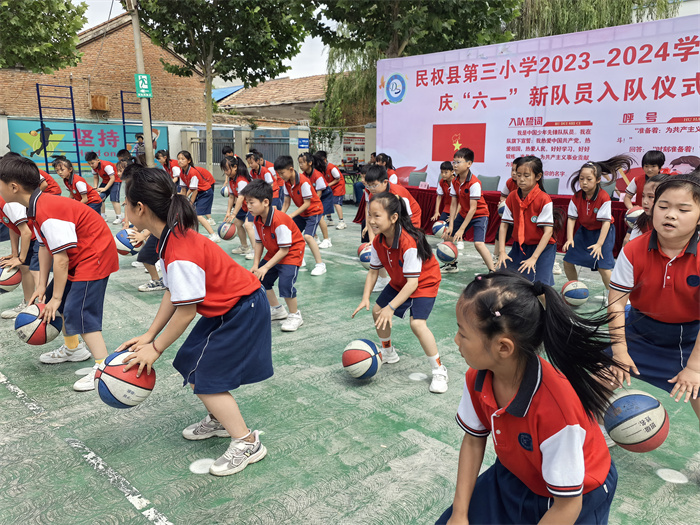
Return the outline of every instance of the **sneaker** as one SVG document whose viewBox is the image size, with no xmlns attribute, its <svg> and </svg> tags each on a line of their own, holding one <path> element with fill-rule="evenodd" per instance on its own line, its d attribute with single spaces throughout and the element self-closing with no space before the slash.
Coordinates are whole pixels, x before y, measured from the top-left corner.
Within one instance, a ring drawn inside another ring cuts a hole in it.
<svg viewBox="0 0 700 525">
<path fill-rule="evenodd" d="M 252 251 L 251 251 L 245 255 L 245 259 L 248 260 L 254 260 L 255 256 L 254 252 Z"/>
<path fill-rule="evenodd" d="M 429 389 L 430 392 L 435 393 L 445 393 L 448 389 L 448 374 L 445 366 L 441 364 L 441 366 L 437 368 L 432 370 L 432 375 L 433 377 Z"/>
<path fill-rule="evenodd" d="M 81 392 L 90 391 L 95 390 L 95 373 L 99 365 L 95 364 L 87 375 L 75 382 L 73 386 L 73 390 Z"/>
<path fill-rule="evenodd" d="M 117 217 L 113 222 L 112 220 L 112 224 L 117 225 L 122 223 L 122 219 L 118 216 Z"/>
<path fill-rule="evenodd" d="M 457 249 L 461 251 L 462 250 L 464 250 L 464 243 L 465 242 L 461 241 L 457 243 Z"/>
<path fill-rule="evenodd" d="M 331 240 L 328 238 L 327 238 L 322 241 L 318 245 L 320 249 L 324 249 L 331 248 L 332 246 Z"/>
<path fill-rule="evenodd" d="M 215 226 L 217 224 L 215 220 L 212 218 L 210 218 L 206 221 L 210 224 L 208 225 Z"/>
<path fill-rule="evenodd" d="M 337 230 L 343 230 L 347 228 L 347 226 L 345 222 L 341 219 L 336 227 Z"/>
<path fill-rule="evenodd" d="M 326 273 L 327 269 L 326 268 L 326 264 L 324 263 L 316 263 L 315 267 L 314 268 L 311 272 L 312 277 L 313 276 L 319 276 Z"/>
<path fill-rule="evenodd" d="M 41 363 L 50 364 L 56 364 L 66 362 L 79 362 L 87 360 L 91 357 L 91 353 L 86 347 L 84 342 L 80 342 L 77 348 L 72 351 L 68 350 L 65 344 L 55 350 L 40 355 L 39 359 Z"/>
<path fill-rule="evenodd" d="M 297 313 L 289 313 L 287 319 L 283 322 L 281 326 L 281 330 L 285 332 L 291 332 L 295 331 L 303 324 L 303 320 L 300 311 L 295 312 Z"/>
<path fill-rule="evenodd" d="M 441 268 L 441 272 L 445 274 L 452 273 L 458 273 L 459 271 L 457 267 L 457 263 L 455 261 L 454 263 L 450 263 L 446 264 Z"/>
<path fill-rule="evenodd" d="M 553 266 L 553 272 L 552 270 L 553 275 L 560 275 L 562 274 L 562 270 L 560 265 L 556 260 Z"/>
<path fill-rule="evenodd" d="M 212 437 L 230 437 L 228 432 L 219 421 L 210 414 L 208 414 L 204 419 L 197 423 L 187 426 L 182 432 L 183 437 L 188 440 L 203 440 Z"/>
<path fill-rule="evenodd" d="M 326 217 L 326 224 L 329 226 L 333 226 L 334 224 L 333 219 L 329 217 Z"/>
<path fill-rule="evenodd" d="M 390 277 L 386 276 L 388 277 L 378 277 L 374 287 L 372 291 L 372 293 L 379 293 L 383 291 L 385 287 L 389 284 L 390 281 Z"/>
<path fill-rule="evenodd" d="M 611 448 L 617 445 L 617 444 L 609 435 L 603 424 L 599 424 L 599 426 L 605 440 L 606 444 L 608 448 Z"/>
<path fill-rule="evenodd" d="M 106 215 L 107 214 L 103 213 L 101 215 L 104 220 L 106 221 L 108 220 Z"/>
<path fill-rule="evenodd" d="M 11 309 L 4 311 L 0 314 L 0 318 L 5 319 L 13 319 L 17 317 L 18 313 L 24 310 L 27 306 L 26 302 L 22 301 L 19 305 Z"/>
<path fill-rule="evenodd" d="M 393 346 L 388 348 L 381 348 L 382 364 L 393 364 L 398 362 L 401 359 Z"/>
<path fill-rule="evenodd" d="M 144 284 L 139 286 L 138 289 L 141 292 L 146 292 L 161 291 L 166 289 L 162 279 L 157 280 L 151 280 Z"/>
<path fill-rule="evenodd" d="M 283 320 L 288 318 L 288 313 L 284 306 L 280 305 L 279 306 L 270 308 L 271 320 Z"/>
<path fill-rule="evenodd" d="M 210 240 L 216 243 L 220 243 L 222 240 L 218 235 L 217 233 L 214 233 L 208 236 L 209 240 Z"/>
<path fill-rule="evenodd" d="M 244 255 L 250 253 L 252 250 L 250 246 L 245 246 L 241 245 L 231 250 L 231 253 L 237 255 Z"/>
<path fill-rule="evenodd" d="M 135 261 L 131 263 L 131 266 L 137 268 L 142 268 L 144 267 L 143 263 L 136 261 Z"/>
<path fill-rule="evenodd" d="M 267 450 L 260 441 L 259 436 L 259 431 L 255 430 L 252 434 L 254 438 L 254 442 L 250 443 L 240 439 L 232 439 L 227 451 L 211 465 L 209 470 L 210 474 L 217 476 L 224 476 L 234 474 L 243 470 L 248 464 L 258 462 L 266 456 Z"/>
</svg>

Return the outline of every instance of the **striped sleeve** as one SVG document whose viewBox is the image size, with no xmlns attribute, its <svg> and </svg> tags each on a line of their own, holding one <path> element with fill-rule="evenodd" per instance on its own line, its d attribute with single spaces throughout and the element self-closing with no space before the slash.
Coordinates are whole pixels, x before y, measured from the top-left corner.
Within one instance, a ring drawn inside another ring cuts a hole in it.
<svg viewBox="0 0 700 525">
<path fill-rule="evenodd" d="M 171 301 L 174 306 L 179 306 L 199 303 L 203 301 L 206 295 L 206 278 L 204 270 L 195 263 L 190 261 L 182 260 L 177 260 L 172 262 L 167 266 L 168 282 L 168 287 L 171 293 Z"/>
<path fill-rule="evenodd" d="M 73 248 L 77 248 L 78 242 L 76 231 L 76 227 L 73 222 L 50 218 L 43 222 L 40 227 L 42 236 L 46 241 L 47 247 L 53 254 L 58 253 Z"/>
<path fill-rule="evenodd" d="M 406 207 L 407 212 L 409 216 L 409 217 L 413 215 L 413 211 L 411 207 L 411 203 L 409 199 L 405 197 L 402 197 L 403 200 Z"/>
<path fill-rule="evenodd" d="M 439 182 L 436 189 L 437 195 L 443 196 L 444 194 L 444 192 L 441 184 Z"/>
<path fill-rule="evenodd" d="M 609 200 L 602 203 L 597 213 L 596 217 L 598 221 L 604 222 L 608 222 L 612 220 L 611 201 Z"/>
<path fill-rule="evenodd" d="M 381 261 L 378 256 L 378 254 L 374 245 L 372 243 L 371 248 L 370 269 L 377 270 L 378 270 L 384 267 Z"/>
<path fill-rule="evenodd" d="M 333 168 L 331 171 L 331 175 L 332 175 L 334 179 L 340 179 L 340 175 L 341 175 L 338 169 L 337 168 Z"/>
<path fill-rule="evenodd" d="M 190 179 L 188 189 L 195 190 L 199 189 L 198 188 L 199 183 L 197 175 L 193 175 Z"/>
<path fill-rule="evenodd" d="M 417 248 L 411 247 L 403 252 L 403 274 L 406 279 L 413 278 L 419 278 L 422 270 L 422 260 L 418 257 Z"/>
<path fill-rule="evenodd" d="M 462 429 L 462 430 L 475 437 L 487 437 L 491 431 L 480 420 L 474 408 L 470 392 L 466 383 L 465 384 L 463 393 L 456 416 L 457 423 Z"/>
<path fill-rule="evenodd" d="M 631 196 L 635 195 L 637 192 L 637 188 L 636 179 L 635 177 L 628 185 L 626 189 L 626 193 Z"/>
<path fill-rule="evenodd" d="M 292 232 L 285 224 L 280 224 L 275 230 L 276 239 L 277 243 L 280 248 L 288 248 L 292 246 Z"/>
<path fill-rule="evenodd" d="M 242 179 L 238 181 L 237 186 L 237 192 L 239 195 L 241 191 L 246 187 L 248 183 L 244 180 Z"/>
<path fill-rule="evenodd" d="M 482 190 L 481 185 L 479 182 L 475 182 L 470 186 L 469 190 L 470 194 L 470 200 L 478 200 L 480 199 L 482 195 Z"/>
<path fill-rule="evenodd" d="M 87 183 L 83 181 L 77 181 L 75 185 L 75 189 L 82 195 L 83 195 L 87 194 L 88 190 L 87 189 Z"/>
<path fill-rule="evenodd" d="M 622 249 L 617 259 L 611 276 L 610 285 L 611 288 L 624 293 L 630 293 L 634 287 L 634 270 L 632 261 L 628 260 L 627 253 L 626 247 Z"/>
<path fill-rule="evenodd" d="M 584 453 L 583 448 L 586 436 L 585 430 L 578 425 L 568 425 L 555 434 L 543 441 L 540 445 L 540 450 L 542 454 L 542 475 L 548 490 L 554 497 L 576 497 L 583 493 L 585 470 Z"/>
<path fill-rule="evenodd" d="M 574 202 L 573 197 L 569 202 L 567 214 L 569 218 L 573 219 L 577 219 L 578 217 L 578 209 Z"/>
<path fill-rule="evenodd" d="M 312 191 L 311 185 L 307 182 L 303 182 L 301 185 L 301 193 L 303 200 L 307 200 L 311 199 L 313 194 Z"/>
<path fill-rule="evenodd" d="M 513 215 L 510 208 L 508 204 L 508 200 L 506 200 L 502 217 L 501 221 L 509 224 L 513 224 L 514 220 Z"/>
<path fill-rule="evenodd" d="M 550 200 L 549 202 L 545 203 L 540 212 L 537 218 L 537 227 L 543 227 L 554 226 L 553 209 L 553 204 Z"/>
<path fill-rule="evenodd" d="M 21 204 L 16 202 L 12 202 L 4 204 L 3 211 L 9 220 L 16 226 L 28 222 L 27 213 L 27 208 Z"/>
</svg>

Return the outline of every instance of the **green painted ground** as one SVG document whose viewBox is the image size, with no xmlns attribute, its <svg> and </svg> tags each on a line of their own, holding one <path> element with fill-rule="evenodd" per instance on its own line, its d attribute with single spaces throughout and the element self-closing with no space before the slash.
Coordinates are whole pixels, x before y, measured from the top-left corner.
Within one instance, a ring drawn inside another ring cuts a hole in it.
<svg viewBox="0 0 700 525">
<path fill-rule="evenodd" d="M 274 377 L 264 383 L 240 388 L 235 394 L 250 427 L 262 430 L 269 456 L 239 474 L 225 478 L 190 473 L 189 465 L 196 460 L 219 457 L 229 442 L 218 438 L 192 443 L 181 438 L 181 429 L 205 416 L 203 407 L 171 366 L 174 348 L 156 363 L 158 378 L 156 390 L 142 406 L 124 411 L 109 408 L 93 393 L 73 393 L 74 372 L 87 364 L 41 365 L 37 356 L 61 343 L 57 341 L 39 349 L 24 345 L 15 337 L 12 320 L 0 322 L 0 484 L 0 524 L 234 523 L 239 524 L 431 524 L 452 501 L 461 431 L 453 421 L 467 368 L 452 342 L 455 330 L 454 304 L 464 285 L 485 267 L 470 244 L 460 258 L 461 273 L 445 276 L 430 323 L 450 375 L 450 390 L 442 396 L 428 393 L 428 380 L 412 381 L 409 374 L 429 372 L 429 365 L 406 321 L 396 320 L 394 339 L 402 361 L 383 367 L 374 379 L 362 384 L 350 380 L 340 366 L 341 351 L 349 341 L 362 337 L 376 338 L 368 312 L 349 319 L 361 296 L 365 273 L 355 258 L 360 228 L 353 224 L 346 231 L 332 231 L 333 248 L 324 251 L 329 273 L 318 278 L 302 271 L 297 285 L 304 324 L 297 333 L 280 333 L 280 322 L 273 322 Z M 642 455 L 616 449 L 611 450 L 621 476 L 610 522 L 616 524 L 692 524 L 700 522 L 700 452 L 698 423 L 689 405 L 676 404 L 661 392 L 636 381 L 634 386 L 658 396 L 671 415 L 671 435 L 659 450 Z M 139 293 L 136 288 L 148 279 L 143 270 L 130 267 L 133 258 L 121 257 L 121 270 L 111 277 L 105 306 L 104 335 L 110 349 L 148 328 L 160 301 L 160 293 Z M 689 478 L 689 484 L 669 484 L 655 474 L 659 468 L 675 469 Z M 0 310 L 15 306 L 20 299 L 20 290 L 0 296 Z M 595 297 L 603 291 L 596 273 L 581 275 Z M 225 210 L 224 199 L 216 198 L 214 217 L 220 220 Z M 601 300 L 591 299 L 584 309 L 598 308 Z M 488 447 L 485 464 L 494 462 L 493 448 Z M 356 214 L 352 205 L 345 207 L 349 220 Z M 238 244 L 232 241 L 221 244 L 228 251 Z M 9 243 L 2 244 L 0 254 L 9 252 Z M 556 278 L 559 286 L 566 281 L 562 274 Z M 236 255 L 239 263 L 251 263 Z"/>
</svg>

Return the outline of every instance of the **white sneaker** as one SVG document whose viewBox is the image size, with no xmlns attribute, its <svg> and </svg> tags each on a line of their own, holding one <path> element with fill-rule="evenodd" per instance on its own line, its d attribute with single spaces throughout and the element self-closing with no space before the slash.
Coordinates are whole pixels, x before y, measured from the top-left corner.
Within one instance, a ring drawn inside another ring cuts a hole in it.
<svg viewBox="0 0 700 525">
<path fill-rule="evenodd" d="M 217 224 L 215 220 L 212 218 L 210 218 L 206 221 L 210 224 L 208 225 L 215 226 Z"/>
<path fill-rule="evenodd" d="M 333 226 L 334 224 L 332 218 L 326 217 L 326 224 L 329 226 Z"/>
<path fill-rule="evenodd" d="M 289 313 L 287 319 L 283 322 L 281 326 L 281 330 L 285 332 L 291 332 L 296 331 L 303 323 L 303 319 L 299 310 L 295 313 Z"/>
<path fill-rule="evenodd" d="M 445 366 L 441 364 L 441 366 L 437 368 L 432 370 L 432 375 L 433 377 L 429 389 L 430 392 L 435 393 L 445 393 L 448 389 L 448 374 Z"/>
<path fill-rule="evenodd" d="M 232 439 L 227 451 L 210 466 L 209 473 L 216 476 L 224 476 L 234 474 L 243 470 L 248 465 L 260 461 L 266 456 L 267 450 L 264 445 L 260 442 L 259 435 L 259 431 L 255 429 L 252 433 L 255 442 L 249 443 L 242 439 Z"/>
<path fill-rule="evenodd" d="M 465 242 L 461 241 L 457 243 L 457 249 L 461 251 L 462 250 L 464 250 L 464 243 Z"/>
<path fill-rule="evenodd" d="M 107 214 L 103 213 L 101 215 L 104 220 L 106 221 L 108 220 L 106 215 Z"/>
<path fill-rule="evenodd" d="M 312 277 L 313 276 L 319 276 L 326 273 L 327 269 L 326 268 L 326 264 L 324 263 L 316 263 L 315 267 L 314 268 L 311 272 Z"/>
<path fill-rule="evenodd" d="M 553 272 L 552 270 L 553 275 L 560 275 L 562 274 L 562 270 L 560 265 L 556 260 L 553 266 Z"/>
<path fill-rule="evenodd" d="M 131 264 L 132 267 L 138 268 L 142 268 L 144 267 L 143 263 L 137 261 L 133 261 Z"/>
<path fill-rule="evenodd" d="M 241 245 L 231 250 L 231 253 L 237 255 L 244 255 L 250 253 L 252 250 L 250 246 L 243 246 Z"/>
<path fill-rule="evenodd" d="M 320 249 L 324 249 L 331 248 L 332 246 L 331 240 L 328 238 L 327 238 L 322 241 L 318 245 Z"/>
<path fill-rule="evenodd" d="M 454 262 L 445 264 L 441 269 L 441 273 L 447 274 L 450 273 L 456 273 L 460 272 L 457 266 L 457 262 L 456 261 Z"/>
<path fill-rule="evenodd" d="M 79 362 L 87 360 L 91 357 L 91 353 L 86 347 L 84 342 L 80 342 L 78 346 L 75 350 L 69 351 L 65 344 L 57 349 L 40 355 L 39 359 L 41 363 L 50 364 L 56 364 L 66 362 Z"/>
<path fill-rule="evenodd" d="M 217 233 L 214 233 L 208 236 L 209 240 L 210 240 L 216 243 L 220 243 L 222 240 L 218 235 Z"/>
<path fill-rule="evenodd" d="M 382 362 L 384 365 L 385 363 L 392 364 L 396 363 L 401 359 L 393 346 L 386 349 L 382 348 L 381 350 Z"/>
<path fill-rule="evenodd" d="M 190 440 L 201 440 L 213 437 L 230 437 L 230 435 L 219 421 L 210 414 L 208 414 L 204 419 L 185 428 L 182 432 L 183 438 Z"/>
<path fill-rule="evenodd" d="M 162 279 L 157 280 L 151 280 L 144 284 L 139 286 L 138 289 L 141 292 L 146 292 L 161 291 L 166 289 Z"/>
<path fill-rule="evenodd" d="M 347 228 L 347 226 L 345 222 L 341 219 L 336 227 L 337 230 L 343 230 Z"/>
<path fill-rule="evenodd" d="M 251 251 L 245 255 L 245 259 L 248 260 L 254 260 L 255 256 L 254 252 L 252 251 Z"/>
<path fill-rule="evenodd" d="M 0 318 L 5 319 L 13 319 L 17 317 L 18 313 L 24 310 L 27 306 L 26 302 L 22 301 L 19 305 L 11 309 L 4 311 L 0 314 Z"/>
<path fill-rule="evenodd" d="M 95 364 L 89 373 L 74 383 L 73 388 L 76 391 L 82 392 L 86 391 L 90 391 L 95 389 L 94 378 L 95 380 L 95 373 L 99 365 Z"/>
<path fill-rule="evenodd" d="M 122 223 L 122 221 L 121 217 L 117 216 L 113 222 L 112 220 L 112 224 L 117 225 Z"/>
<path fill-rule="evenodd" d="M 302 267 L 302 268 L 307 266 L 307 265 L 304 258 L 303 257 L 300 267 Z"/>
<path fill-rule="evenodd" d="M 280 305 L 279 306 L 270 308 L 271 320 L 283 320 L 288 318 L 288 313 L 284 306 Z"/>
<path fill-rule="evenodd" d="M 383 291 L 385 287 L 389 284 L 390 281 L 390 277 L 386 276 L 388 277 L 378 277 L 374 287 L 372 291 L 372 293 L 379 293 Z"/>
</svg>

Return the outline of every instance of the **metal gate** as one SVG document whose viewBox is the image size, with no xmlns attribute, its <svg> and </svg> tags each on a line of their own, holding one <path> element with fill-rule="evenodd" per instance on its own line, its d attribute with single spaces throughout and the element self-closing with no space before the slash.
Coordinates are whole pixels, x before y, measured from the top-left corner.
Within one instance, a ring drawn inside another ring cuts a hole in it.
<svg viewBox="0 0 700 525">
<path fill-rule="evenodd" d="M 41 145 L 32 155 L 43 152 L 46 172 L 50 172 L 49 156 L 56 158 L 58 154 L 53 154 L 54 148 L 50 156 L 48 149 L 51 143 L 58 143 L 65 142 L 75 145 L 75 150 L 61 152 L 67 159 L 71 161 L 81 176 L 81 161 L 78 141 L 79 137 L 75 115 L 75 110 L 72 86 L 40 84 L 36 84 L 40 123 L 39 138 Z M 57 132 L 73 133 L 73 140 L 55 140 L 50 138 Z"/>
<path fill-rule="evenodd" d="M 143 127 L 142 117 L 140 108 L 141 104 L 140 99 L 136 97 L 136 92 L 124 91 L 120 91 L 121 101 L 121 107 L 123 130 L 124 144 L 124 148 L 128 150 L 129 139 L 127 132 L 127 124 L 132 125 L 140 125 Z M 151 116 L 151 101 L 148 97 L 148 102 L 149 116 Z M 136 142 L 136 133 L 134 133 L 133 142 Z M 148 137 L 144 136 L 145 141 Z M 136 114 L 136 118 L 132 116 Z M 126 118 L 128 114 L 130 117 Z"/>
<path fill-rule="evenodd" d="M 193 158 L 194 163 L 204 165 L 206 162 L 206 139 L 203 137 L 192 137 L 190 140 L 189 150 Z M 223 157 L 222 150 L 223 147 L 228 146 L 234 149 L 234 140 L 233 136 L 228 138 L 214 138 L 212 142 L 212 158 L 213 165 L 216 169 L 218 167 Z"/>
<path fill-rule="evenodd" d="M 246 151 L 252 149 L 256 149 L 261 152 L 265 160 L 273 162 L 278 156 L 290 154 L 290 139 L 288 130 L 270 130 L 258 131 L 256 130 L 253 137 L 246 138 Z"/>
</svg>

